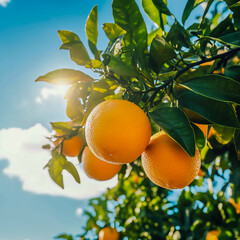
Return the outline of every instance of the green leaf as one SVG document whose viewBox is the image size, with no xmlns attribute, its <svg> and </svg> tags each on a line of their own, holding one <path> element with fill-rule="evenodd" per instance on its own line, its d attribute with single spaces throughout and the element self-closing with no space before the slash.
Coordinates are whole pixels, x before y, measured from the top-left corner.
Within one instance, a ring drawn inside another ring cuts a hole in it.
<svg viewBox="0 0 240 240">
<path fill-rule="evenodd" d="M 142 0 L 142 5 L 144 10 L 151 20 L 157 24 L 159 27 L 160 25 L 160 13 L 158 9 L 153 2 L 153 0 Z"/>
<path fill-rule="evenodd" d="M 174 92 L 174 96 L 178 101 L 178 102 L 181 106 L 189 109 L 199 114 L 211 122 L 214 123 L 225 126 L 231 127 L 240 128 L 240 124 L 238 120 L 237 119 L 236 114 L 232 106 L 228 103 L 222 102 L 209 98 L 203 96 L 195 93 L 185 88 L 179 86 L 175 86 L 174 89 L 173 94 Z"/>
<path fill-rule="evenodd" d="M 82 121 L 81 120 L 83 117 L 84 113 L 84 109 L 80 101 L 78 100 L 80 99 L 72 99 L 67 101 L 66 113 L 68 117 L 72 120 L 74 120 L 78 119 L 78 121 Z"/>
<path fill-rule="evenodd" d="M 161 108 L 157 110 L 150 113 L 149 114 L 153 121 L 157 124 L 172 138 L 177 142 L 178 142 L 183 149 L 192 157 L 195 155 L 195 144 L 194 133 L 192 127 L 191 127 L 188 119 L 184 113 L 178 108 L 174 107 L 167 107 L 165 108 Z"/>
<path fill-rule="evenodd" d="M 113 0 L 112 6 L 113 12 L 114 21 L 123 29 L 127 31 L 127 33 L 124 38 L 127 39 L 127 42 L 133 43 L 136 49 L 136 52 L 139 60 L 142 66 L 146 65 L 145 64 L 144 56 L 147 51 L 147 28 L 137 4 L 136 4 L 135 0 Z"/>
<path fill-rule="evenodd" d="M 191 125 L 194 131 L 196 144 L 199 150 L 202 150 L 204 148 L 205 144 L 205 138 L 203 133 L 199 127 L 194 124 L 191 123 Z"/>
<path fill-rule="evenodd" d="M 206 1 L 204 0 L 188 0 L 183 12 L 182 19 L 182 23 L 184 24 L 187 19 L 192 11 L 199 5 L 204 2 Z"/>
<path fill-rule="evenodd" d="M 61 234 L 53 238 L 60 239 L 73 240 L 73 237 L 70 235 L 65 234 Z"/>
<path fill-rule="evenodd" d="M 166 38 L 166 39 L 167 42 L 171 42 L 171 45 L 175 46 L 177 49 L 181 49 L 183 47 L 191 48 L 192 44 L 191 45 L 190 37 L 186 30 L 185 30 L 183 26 L 182 27 L 176 19 L 175 22 L 172 26 Z"/>
<path fill-rule="evenodd" d="M 98 69 L 102 69 L 103 68 L 103 64 L 100 60 L 92 59 L 91 59 L 89 63 L 84 66 L 87 68 Z"/>
<path fill-rule="evenodd" d="M 94 80 L 93 78 L 86 74 L 78 70 L 68 69 L 59 69 L 50 72 L 43 76 L 41 76 L 37 79 L 34 81 L 42 81 L 47 82 L 53 84 L 59 84 L 70 85 L 77 82 L 90 82 Z"/>
<path fill-rule="evenodd" d="M 156 73 L 160 73 L 159 72 L 164 63 L 176 57 L 176 54 L 174 50 L 165 40 L 165 39 L 157 35 L 156 36 L 153 40 L 150 49 L 150 63 L 151 63 L 153 68 Z"/>
<path fill-rule="evenodd" d="M 99 60 L 100 58 L 99 52 L 97 49 L 96 44 L 97 46 L 98 30 L 98 13 L 97 6 L 98 5 L 94 6 L 89 15 L 86 22 L 86 26 L 85 29 L 88 40 L 88 44 L 91 50 L 95 57 L 95 59 Z"/>
<path fill-rule="evenodd" d="M 240 84 L 240 66 L 238 65 L 231 65 L 233 66 L 226 67 L 224 70 L 224 74 L 225 76 L 233 79 L 239 82 Z"/>
<path fill-rule="evenodd" d="M 238 128 L 235 132 L 234 138 L 234 142 L 237 155 L 239 160 L 240 160 L 240 131 Z"/>
<path fill-rule="evenodd" d="M 170 16 L 171 15 L 172 15 L 167 6 L 166 1 L 162 0 L 152 0 L 154 4 L 157 8 L 161 14 L 165 14 Z"/>
<path fill-rule="evenodd" d="M 73 176 L 77 183 L 80 183 L 80 178 L 78 172 L 75 167 L 71 162 L 66 162 L 64 165 L 64 169 L 66 170 Z"/>
<path fill-rule="evenodd" d="M 228 7 L 231 9 L 232 10 L 234 9 L 232 8 L 236 8 L 240 7 L 240 1 L 239 1 L 234 4 Z"/>
<path fill-rule="evenodd" d="M 232 102 L 240 104 L 240 84 L 234 80 L 220 75 L 205 75 L 207 76 L 198 77 L 188 80 L 180 84 L 184 86 L 193 91 L 204 96 L 215 99 L 220 101 L 231 102 Z"/>
<path fill-rule="evenodd" d="M 69 31 L 61 30 L 57 32 L 58 33 L 63 43 L 60 48 L 61 49 L 69 50 L 71 59 L 79 65 L 85 66 L 90 60 L 90 58 L 86 49 L 84 45 L 78 36 L 74 33 Z"/>
<path fill-rule="evenodd" d="M 232 33 L 230 33 L 225 35 L 219 38 L 223 41 L 227 43 L 233 44 L 234 45 L 238 45 L 236 46 L 240 47 L 240 31 Z"/>
<path fill-rule="evenodd" d="M 220 143 L 224 145 L 229 143 L 232 139 L 234 135 L 235 131 L 235 129 L 233 128 L 226 127 L 219 125 L 213 125 L 213 127 L 216 132 L 214 135 L 215 135 L 216 140 Z"/>
<path fill-rule="evenodd" d="M 111 59 L 110 64 L 109 62 L 108 66 L 111 70 L 112 71 L 120 75 L 120 76 L 129 77 L 135 77 L 139 75 L 131 63 L 127 62 L 125 62 L 119 57 L 117 58 L 112 56 Z"/>
<path fill-rule="evenodd" d="M 54 131 L 55 130 L 57 132 L 72 133 L 72 129 L 70 125 L 66 122 L 51 122 L 51 125 Z"/>
<path fill-rule="evenodd" d="M 109 39 L 111 41 L 112 41 L 118 37 L 127 33 L 124 29 L 121 28 L 118 24 L 114 23 L 104 23 L 103 25 L 103 29 L 105 33 Z"/>
<path fill-rule="evenodd" d="M 162 36 L 163 34 L 163 32 L 161 28 L 159 28 L 155 30 L 150 32 L 148 35 L 148 46 L 152 43 L 153 39 L 157 36 L 156 35 Z"/>
</svg>

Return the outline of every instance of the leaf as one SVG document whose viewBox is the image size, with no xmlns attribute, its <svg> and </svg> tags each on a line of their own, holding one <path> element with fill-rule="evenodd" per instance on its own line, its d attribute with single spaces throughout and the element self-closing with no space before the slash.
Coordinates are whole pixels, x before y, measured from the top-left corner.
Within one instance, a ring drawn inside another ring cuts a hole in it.
<svg viewBox="0 0 240 240">
<path fill-rule="evenodd" d="M 80 99 L 72 99 L 67 101 L 66 113 L 67 115 L 71 120 L 78 119 L 78 121 L 82 121 L 81 120 L 83 117 L 84 113 L 84 109 L 80 101 L 78 100 Z"/>
<path fill-rule="evenodd" d="M 100 60 L 100 55 L 98 50 L 97 49 L 96 44 L 97 46 L 98 30 L 98 14 L 97 5 L 95 5 L 91 11 L 87 19 L 85 29 L 88 40 L 88 44 L 91 50 L 95 57 L 95 59 Z"/>
<path fill-rule="evenodd" d="M 64 169 L 66 170 L 73 176 L 77 183 L 80 183 L 80 178 L 78 172 L 75 167 L 71 162 L 66 162 L 64 165 Z"/>
<path fill-rule="evenodd" d="M 112 41 L 118 37 L 127 33 L 124 29 L 121 28 L 118 24 L 114 23 L 104 23 L 103 25 L 103 29 L 105 33 L 109 39 L 111 41 Z"/>
<path fill-rule="evenodd" d="M 223 41 L 227 43 L 233 44 L 234 45 L 238 45 L 236 46 L 240 47 L 240 31 L 232 33 L 230 33 L 225 35 L 219 38 Z"/>
<path fill-rule="evenodd" d="M 188 80 L 180 84 L 184 86 L 193 91 L 204 96 L 215 99 L 220 101 L 231 102 L 237 103 L 240 104 L 240 84 L 236 81 L 230 78 L 225 77 L 220 75 L 205 75 L 207 76 L 198 77 Z"/>
<path fill-rule="evenodd" d="M 191 123 L 191 125 L 194 131 L 196 144 L 199 150 L 202 150 L 204 148 L 205 144 L 205 138 L 203 133 L 200 128 L 196 125 Z"/>
<path fill-rule="evenodd" d="M 216 125 L 213 125 L 213 127 L 216 133 L 214 135 L 217 141 L 222 144 L 224 145 L 229 143 L 232 139 L 234 135 L 235 131 L 235 129 L 233 128 L 226 127 L 218 125 L 214 124 Z"/>
<path fill-rule="evenodd" d="M 162 36 L 163 34 L 163 32 L 161 28 L 159 28 L 155 30 L 150 32 L 148 35 L 148 46 L 152 43 L 153 39 L 157 36 L 156 35 Z"/>
<path fill-rule="evenodd" d="M 176 54 L 174 50 L 165 40 L 165 39 L 157 35 L 156 36 L 153 40 L 150 49 L 150 63 L 151 63 L 153 68 L 156 73 L 160 73 L 159 72 L 164 63 L 176 57 Z"/>
<path fill-rule="evenodd" d="M 152 0 L 154 4 L 157 8 L 161 14 L 165 14 L 170 16 L 171 15 L 172 15 L 167 6 L 164 0 Z"/>
<path fill-rule="evenodd" d="M 63 180 L 62 172 L 63 168 L 62 167 L 59 163 L 58 161 L 52 159 L 53 161 L 54 162 L 50 164 L 49 167 L 48 171 L 50 176 L 55 183 L 59 186 L 64 189 Z"/>
<path fill-rule="evenodd" d="M 77 82 L 90 82 L 94 80 L 93 78 L 86 74 L 78 70 L 68 69 L 59 69 L 50 72 L 43 76 L 41 76 L 37 79 L 34 81 L 42 81 L 47 82 L 53 84 L 59 84 L 70 85 Z"/>
<path fill-rule="evenodd" d="M 137 4 L 136 4 L 135 0 L 113 0 L 112 7 L 113 11 L 113 15 L 115 23 L 119 25 L 122 29 L 126 30 L 127 33 L 124 38 L 125 38 L 130 42 L 134 44 L 138 58 L 142 66 L 146 65 L 145 64 L 144 56 L 147 51 L 147 28 Z"/>
<path fill-rule="evenodd" d="M 160 13 L 159 11 L 153 2 L 153 0 L 142 0 L 142 5 L 144 10 L 151 20 L 154 22 L 159 26 L 160 26 Z"/>
<path fill-rule="evenodd" d="M 226 67 L 224 70 L 224 74 L 225 76 L 233 79 L 239 82 L 240 84 L 240 66 L 238 65 L 231 65 L 233 66 Z"/>
<path fill-rule="evenodd" d="M 90 60 L 90 58 L 86 49 L 84 45 L 78 36 L 74 33 L 69 31 L 61 30 L 57 32 L 58 33 L 63 43 L 60 48 L 61 49 L 69 50 L 71 59 L 79 65 L 85 66 Z"/>
<path fill-rule="evenodd" d="M 72 129 L 70 125 L 66 122 L 51 122 L 51 125 L 54 131 L 55 130 L 57 132 L 59 132 L 70 133 L 68 134 L 72 133 L 73 130 Z"/>
<path fill-rule="evenodd" d="M 70 235 L 64 234 L 60 234 L 62 235 L 59 235 L 53 238 L 60 239 L 73 240 L 73 237 Z"/>
<path fill-rule="evenodd" d="M 204 2 L 206 1 L 204 0 L 188 0 L 183 12 L 182 19 L 182 23 L 185 24 L 185 22 L 189 16 L 192 11 L 199 5 Z"/>
<path fill-rule="evenodd" d="M 91 59 L 89 63 L 84 66 L 87 68 L 98 69 L 102 69 L 103 68 L 103 64 L 100 60 L 92 59 Z"/>
<path fill-rule="evenodd" d="M 237 155 L 239 160 L 240 160 L 240 131 L 238 128 L 235 132 L 234 138 L 234 142 Z"/>
<path fill-rule="evenodd" d="M 181 49 L 183 47 L 191 48 L 192 43 L 191 45 L 190 37 L 186 30 L 185 30 L 183 26 L 182 27 L 176 19 L 175 22 L 172 26 L 166 38 L 166 39 L 167 42 L 171 42 L 171 45 L 175 46 L 177 49 Z"/>
<path fill-rule="evenodd" d="M 203 96 L 195 93 L 185 88 L 179 86 L 175 86 L 174 89 L 173 93 L 175 98 L 177 99 L 179 104 L 183 107 L 187 108 L 199 114 L 211 122 L 214 123 L 225 126 L 231 127 L 240 128 L 240 124 L 238 120 L 237 119 L 235 111 L 229 103 L 222 102 L 209 98 Z"/>
<path fill-rule="evenodd" d="M 177 142 L 178 142 L 183 149 L 192 157 L 195 155 L 195 144 L 194 133 L 192 127 L 191 127 L 188 119 L 184 113 L 178 108 L 174 107 L 164 107 L 166 108 L 161 108 L 157 110 L 150 113 L 149 114 L 153 121 L 157 124 L 171 137 Z"/>
</svg>

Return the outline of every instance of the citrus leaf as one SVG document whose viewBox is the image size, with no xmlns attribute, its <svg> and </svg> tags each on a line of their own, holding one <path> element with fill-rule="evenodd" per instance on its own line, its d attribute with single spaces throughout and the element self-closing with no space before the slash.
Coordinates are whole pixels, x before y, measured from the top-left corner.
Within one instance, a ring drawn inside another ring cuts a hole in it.
<svg viewBox="0 0 240 240">
<path fill-rule="evenodd" d="M 199 5 L 204 2 L 206 1 L 204 0 L 188 0 L 183 12 L 182 19 L 182 23 L 184 24 L 187 19 L 192 11 Z"/>
<path fill-rule="evenodd" d="M 153 0 L 154 5 L 155 5 L 161 14 L 165 14 L 170 16 L 171 15 L 172 15 L 167 6 L 166 1 L 162 0 Z"/>
<path fill-rule="evenodd" d="M 57 132 L 71 133 L 72 131 L 72 129 L 70 125 L 66 122 L 51 122 L 51 125 L 54 131 L 55 130 Z"/>
<path fill-rule="evenodd" d="M 205 97 L 201 95 L 197 94 L 192 91 L 186 89 L 186 88 L 178 86 L 175 86 L 173 92 L 175 97 L 178 101 L 178 102 L 181 106 L 189 109 L 199 114 L 204 117 L 211 122 L 214 123 L 225 126 L 231 127 L 240 128 L 240 124 L 238 120 L 237 119 L 236 114 L 231 104 L 225 102 L 221 102 L 210 98 Z"/>
<path fill-rule="evenodd" d="M 78 100 L 80 99 L 72 99 L 67 101 L 66 113 L 69 118 L 73 120 L 76 119 L 80 120 L 81 119 L 83 118 L 84 110 L 84 109 L 80 101 Z"/>
<path fill-rule="evenodd" d="M 97 6 L 98 5 L 94 6 L 89 15 L 86 22 L 86 26 L 85 29 L 88 40 L 88 44 L 91 50 L 95 57 L 95 59 L 99 60 L 100 59 L 100 55 L 98 50 L 97 49 L 96 44 L 97 46 L 98 30 L 98 13 Z"/>
<path fill-rule="evenodd" d="M 239 160 L 240 160 L 240 131 L 238 128 L 235 132 L 234 138 L 234 142 L 237 155 Z"/>
<path fill-rule="evenodd" d="M 205 144 L 205 138 L 203 133 L 199 127 L 192 123 L 191 124 L 191 125 L 194 131 L 196 144 L 199 150 L 202 150 L 204 148 Z"/>
<path fill-rule="evenodd" d="M 127 33 L 124 29 L 121 28 L 118 24 L 114 23 L 104 23 L 103 25 L 103 29 L 105 33 L 109 39 L 111 41 L 112 41 L 118 37 Z"/>
<path fill-rule="evenodd" d="M 216 133 L 214 134 L 217 141 L 222 144 L 224 145 L 229 143 L 232 139 L 234 135 L 235 131 L 235 129 L 233 128 L 226 127 L 219 125 L 213 125 L 213 127 Z"/>
<path fill-rule="evenodd" d="M 156 6 L 155 5 L 152 0 L 142 0 L 142 5 L 144 10 L 151 20 L 157 24 L 159 27 L 160 25 L 160 13 Z"/>
<path fill-rule="evenodd" d="M 227 77 L 229 77 L 239 82 L 240 84 L 240 66 L 238 65 L 232 65 L 234 66 L 230 66 L 224 69 L 224 75 Z"/>
<path fill-rule="evenodd" d="M 191 127 L 188 119 L 184 113 L 178 108 L 174 107 L 165 107 L 149 113 L 150 116 L 153 121 L 157 124 L 172 138 L 177 142 L 178 142 L 183 149 L 192 157 L 195 155 L 195 144 L 194 133 L 192 127 Z"/>
<path fill-rule="evenodd" d="M 155 37 L 156 37 L 156 35 L 162 36 L 163 34 L 163 30 L 160 28 L 159 28 L 155 30 L 150 32 L 148 35 L 148 45 L 150 45 Z"/>
<path fill-rule="evenodd" d="M 77 42 L 81 40 L 80 39 L 77 34 L 74 33 L 70 31 L 64 30 L 59 30 L 58 32 L 59 36 L 63 43 L 73 42 Z"/>
<path fill-rule="evenodd" d="M 123 29 L 128 33 L 124 37 L 128 39 L 128 42 L 130 42 L 134 44 L 136 49 L 137 55 L 140 62 L 143 66 L 145 65 L 144 54 L 146 53 L 147 49 L 147 30 L 146 25 L 144 21 L 138 6 L 135 1 L 136 0 L 113 0 L 112 6 L 113 12 L 114 21 Z"/>
<path fill-rule="evenodd" d="M 64 164 L 64 169 L 66 170 L 73 176 L 77 183 L 80 183 L 80 178 L 78 172 L 75 167 L 71 162 L 68 162 Z"/>
<path fill-rule="evenodd" d="M 73 240 L 73 237 L 70 235 L 64 234 L 60 234 L 62 235 L 59 235 L 53 238 L 57 239 L 60 239 Z"/>
<path fill-rule="evenodd" d="M 219 38 L 224 42 L 229 43 L 231 44 L 236 45 L 239 47 L 240 47 L 240 31 L 232 33 L 230 33 L 225 35 Z"/>
<path fill-rule="evenodd" d="M 150 62 L 155 72 L 158 73 L 163 65 L 163 64 L 172 59 L 176 57 L 176 54 L 173 48 L 166 42 L 164 38 L 163 38 L 158 35 L 156 35 L 151 44 L 150 51 Z"/>
<path fill-rule="evenodd" d="M 232 102 L 240 104 L 240 83 L 230 78 L 225 77 L 220 75 L 207 75 L 205 76 L 193 78 L 182 83 L 180 85 L 184 86 L 193 91 L 204 96 L 218 100 L 228 102 Z"/>
<path fill-rule="evenodd" d="M 86 82 L 93 81 L 94 79 L 88 75 L 78 70 L 68 69 L 58 69 L 53 71 L 52 71 L 43 76 L 41 76 L 37 79 L 35 80 L 36 82 L 41 81 L 47 82 L 53 84 L 59 84 L 70 85 L 77 82 Z"/>
</svg>

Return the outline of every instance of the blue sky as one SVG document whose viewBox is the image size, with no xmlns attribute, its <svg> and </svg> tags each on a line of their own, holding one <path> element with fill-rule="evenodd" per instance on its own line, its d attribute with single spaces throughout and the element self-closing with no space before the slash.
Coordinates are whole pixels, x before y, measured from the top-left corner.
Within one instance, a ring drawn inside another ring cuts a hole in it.
<svg viewBox="0 0 240 240">
<path fill-rule="evenodd" d="M 78 168 L 81 175 L 83 184 L 79 185 L 75 183 L 71 176 L 65 175 L 66 190 L 62 190 L 49 179 L 47 172 L 42 169 L 50 157 L 48 152 L 41 149 L 41 145 L 46 143 L 45 135 L 50 134 L 49 121 L 68 121 L 65 114 L 64 89 L 58 89 L 46 83 L 35 83 L 34 81 L 37 77 L 57 68 L 66 68 L 83 69 L 71 62 L 67 51 L 60 51 L 59 47 L 61 43 L 57 34 L 57 30 L 70 30 L 77 33 L 85 44 L 87 43 L 84 28 L 86 19 L 92 7 L 98 3 L 99 17 L 99 27 L 105 22 L 112 22 L 111 11 L 111 1 L 95 0 L 86 1 L 80 0 L 47 0 L 10 0 L 0 0 L 0 76 L 1 84 L 0 93 L 1 99 L 0 110 L 1 114 L 0 121 L 0 240 L 34 240 L 51 239 L 56 235 L 62 232 L 67 232 L 75 234 L 79 233 L 86 220 L 81 216 L 81 212 L 87 205 L 87 198 L 98 194 L 105 189 L 114 185 L 115 180 L 102 183 L 98 183 L 85 177 L 80 167 Z M 170 9 L 179 18 L 186 1 L 182 0 L 169 0 Z M 103 50 L 107 43 L 105 34 L 99 29 L 99 48 Z M 146 18 L 150 28 L 151 22 Z"/>
</svg>

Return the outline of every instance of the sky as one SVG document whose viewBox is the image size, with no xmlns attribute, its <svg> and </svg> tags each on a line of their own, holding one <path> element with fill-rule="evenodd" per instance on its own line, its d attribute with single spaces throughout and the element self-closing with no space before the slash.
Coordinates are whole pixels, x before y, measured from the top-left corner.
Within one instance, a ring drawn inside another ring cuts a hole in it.
<svg viewBox="0 0 240 240">
<path fill-rule="evenodd" d="M 63 190 L 53 183 L 43 168 L 50 158 L 50 153 L 40 147 L 48 142 L 45 137 L 51 135 L 50 122 L 61 121 L 68 121 L 65 112 L 66 103 L 63 98 L 67 88 L 52 86 L 46 83 L 35 83 L 34 80 L 50 71 L 60 68 L 69 68 L 78 69 L 90 73 L 71 61 L 67 51 L 59 50 L 61 42 L 57 34 L 57 30 L 70 30 L 78 34 L 86 47 L 87 41 L 84 30 L 86 19 L 92 7 L 97 4 L 99 12 L 99 27 L 105 22 L 113 22 L 111 14 L 111 0 L 91 0 L 87 1 L 79 0 L 0 0 L 0 79 L 1 83 L 0 94 L 0 215 L 0 240 L 36 240 L 51 239 L 60 233 L 66 232 L 75 235 L 81 232 L 81 228 L 87 222 L 82 213 L 87 207 L 87 199 L 98 195 L 116 184 L 116 179 L 104 182 L 97 182 L 86 177 L 76 159 L 71 159 L 78 169 L 82 183 L 78 185 L 70 175 L 64 172 L 65 189 Z M 186 0 L 168 0 L 170 9 L 179 19 Z M 99 30 L 99 49 L 106 47 L 106 37 L 103 31 Z M 151 21 L 146 17 L 149 29 L 152 25 Z"/>
</svg>

